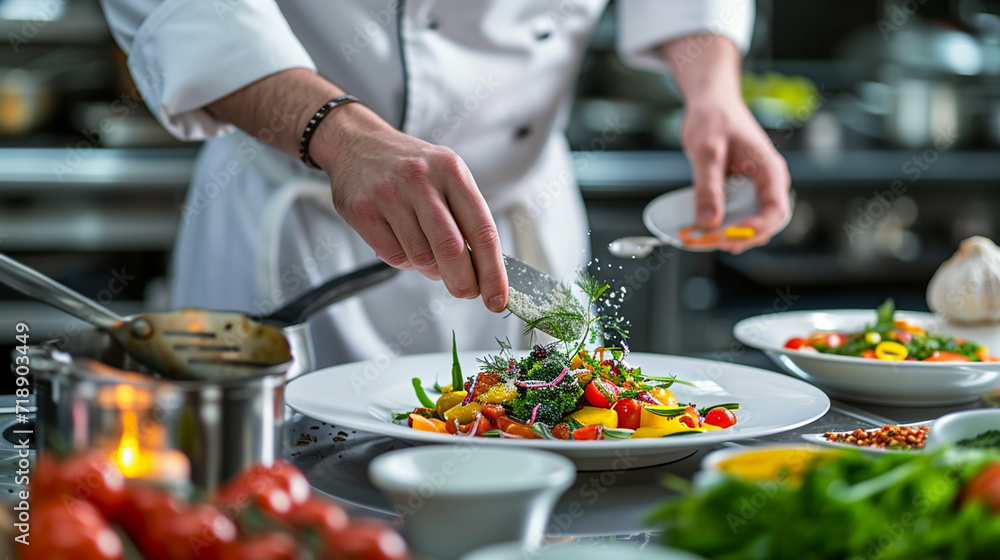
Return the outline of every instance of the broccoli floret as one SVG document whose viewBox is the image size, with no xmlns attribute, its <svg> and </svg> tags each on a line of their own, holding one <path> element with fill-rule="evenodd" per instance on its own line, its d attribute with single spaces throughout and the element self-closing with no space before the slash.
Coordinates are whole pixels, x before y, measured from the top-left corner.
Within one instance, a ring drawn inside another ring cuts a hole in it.
<svg viewBox="0 0 1000 560">
<path fill-rule="evenodd" d="M 562 353 L 552 352 L 543 359 L 532 364 L 523 375 L 521 379 L 534 381 L 549 382 L 553 381 L 561 374 L 563 370 L 569 366 L 569 361 Z"/>
<path fill-rule="evenodd" d="M 566 377 L 557 387 L 533 389 L 523 388 L 518 388 L 518 395 L 508 406 L 511 415 L 526 422 L 530 419 L 532 411 L 536 405 L 541 404 L 535 420 L 551 425 L 560 422 L 565 415 L 575 411 L 584 391 L 571 375 Z"/>
</svg>

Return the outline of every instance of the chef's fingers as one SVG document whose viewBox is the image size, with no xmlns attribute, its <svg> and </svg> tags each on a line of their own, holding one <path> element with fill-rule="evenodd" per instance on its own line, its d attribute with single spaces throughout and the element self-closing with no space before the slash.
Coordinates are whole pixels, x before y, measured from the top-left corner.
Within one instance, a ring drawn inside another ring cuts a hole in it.
<svg viewBox="0 0 1000 560">
<path fill-rule="evenodd" d="M 468 299 L 478 297 L 480 292 L 475 270 L 465 240 L 448 207 L 436 192 L 429 192 L 424 202 L 416 207 L 417 218 L 434 254 L 441 277 L 449 291 L 455 297 Z"/>
<path fill-rule="evenodd" d="M 508 284 L 498 231 L 487 204 L 467 167 L 457 155 L 453 158 L 446 160 L 445 164 L 439 171 L 440 178 L 447 182 L 446 201 L 471 251 L 472 261 L 478 281 L 479 291 L 487 308 L 494 312 L 502 312 L 507 306 Z"/>
<path fill-rule="evenodd" d="M 399 243 L 394 232 L 385 221 L 378 220 L 369 222 L 362 227 L 354 228 L 362 238 L 375 252 L 377 257 L 394 268 L 405 270 L 414 270 L 414 266 L 410 261 L 402 247 Z"/>
<path fill-rule="evenodd" d="M 740 225 L 753 228 L 756 233 L 752 238 L 745 240 L 727 241 L 723 249 L 738 254 L 751 248 L 766 244 L 787 219 L 791 211 L 789 194 L 790 178 L 784 159 L 775 151 L 768 149 L 763 152 L 748 150 L 747 155 L 748 161 L 752 160 L 753 164 L 742 165 L 741 169 L 754 179 L 758 196 L 760 210 L 758 214 L 743 221 Z"/>
<path fill-rule="evenodd" d="M 691 161 L 694 183 L 694 194 L 696 218 L 695 222 L 699 229 L 708 230 L 718 227 L 723 222 L 725 201 L 724 192 L 724 187 L 726 172 L 727 148 L 724 140 L 715 140 L 690 148 L 688 155 Z"/>
<path fill-rule="evenodd" d="M 424 233 L 421 228 L 417 218 L 410 209 L 400 207 L 389 215 L 387 220 L 398 241 L 402 247 L 408 259 L 417 270 L 426 277 L 435 281 L 441 278 L 436 258 Z"/>
</svg>

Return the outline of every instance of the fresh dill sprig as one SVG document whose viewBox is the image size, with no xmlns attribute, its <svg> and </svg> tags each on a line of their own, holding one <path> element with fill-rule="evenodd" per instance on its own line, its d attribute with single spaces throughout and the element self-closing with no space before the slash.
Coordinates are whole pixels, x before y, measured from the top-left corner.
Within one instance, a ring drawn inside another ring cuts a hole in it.
<svg viewBox="0 0 1000 560">
<path fill-rule="evenodd" d="M 494 355 L 488 355 L 482 358 L 476 359 L 481 365 L 480 370 L 488 372 L 500 373 L 508 371 L 511 359 L 513 359 L 513 346 L 507 337 L 503 340 L 496 338 L 495 339 L 500 349 L 498 353 Z"/>
</svg>

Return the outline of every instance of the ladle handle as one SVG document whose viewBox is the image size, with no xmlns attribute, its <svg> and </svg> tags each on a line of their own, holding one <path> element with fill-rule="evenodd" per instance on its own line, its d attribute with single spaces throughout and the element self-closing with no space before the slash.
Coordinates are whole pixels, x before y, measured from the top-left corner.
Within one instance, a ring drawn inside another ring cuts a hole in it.
<svg viewBox="0 0 1000 560">
<path fill-rule="evenodd" d="M 112 329 L 124 319 L 104 307 L 35 270 L 20 263 L 0 253 L 0 282 L 26 295 L 101 328 L 108 330 Z"/>
</svg>

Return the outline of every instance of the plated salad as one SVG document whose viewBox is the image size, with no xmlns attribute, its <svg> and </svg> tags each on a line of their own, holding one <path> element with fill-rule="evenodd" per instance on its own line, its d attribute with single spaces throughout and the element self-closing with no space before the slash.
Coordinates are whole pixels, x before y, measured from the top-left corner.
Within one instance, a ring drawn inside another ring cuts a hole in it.
<svg viewBox="0 0 1000 560">
<path fill-rule="evenodd" d="M 439 395 L 432 399 L 421 380 L 414 377 L 413 386 L 422 406 L 394 415 L 394 420 L 417 430 L 462 436 L 534 439 L 589 440 L 667 437 L 729 428 L 739 421 L 733 411 L 739 409 L 739 403 L 725 403 L 702 406 L 692 403 L 680 403 L 670 388 L 674 383 L 691 384 L 671 376 L 652 376 L 627 363 L 628 347 L 624 343 L 625 332 L 619 319 L 595 313 L 592 317 L 590 310 L 603 308 L 600 301 L 610 288 L 585 278 L 577 283 L 589 299 L 589 304 L 549 310 L 538 321 L 585 324 L 583 339 L 568 337 L 547 345 L 535 345 L 528 355 L 517 357 L 508 341 L 499 341 L 500 351 L 480 359 L 479 372 L 467 377 L 463 375 L 453 338 L 453 360 L 450 385 L 434 385 L 433 391 Z M 623 341 L 618 347 L 597 346 L 593 351 L 584 347 L 589 339 L 593 344 L 607 330 L 620 334 Z M 529 323 L 525 333 L 530 333 L 536 325 Z"/>
<path fill-rule="evenodd" d="M 919 326 L 906 321 L 894 319 L 895 312 L 894 301 L 890 298 L 876 309 L 877 321 L 860 331 L 849 333 L 833 331 L 816 331 L 807 337 L 794 337 L 785 342 L 785 348 L 797 350 L 892 361 L 963 362 L 999 361 L 997 357 L 991 355 L 987 346 L 963 339 L 944 335 L 929 333 Z"/>
</svg>

